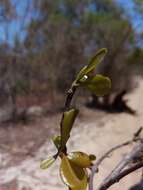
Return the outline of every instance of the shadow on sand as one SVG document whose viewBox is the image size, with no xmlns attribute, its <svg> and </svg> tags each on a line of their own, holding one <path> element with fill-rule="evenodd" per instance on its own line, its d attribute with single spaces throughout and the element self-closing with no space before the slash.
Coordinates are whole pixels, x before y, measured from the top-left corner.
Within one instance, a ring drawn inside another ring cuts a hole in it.
<svg viewBox="0 0 143 190">
<path fill-rule="evenodd" d="M 86 106 L 93 109 L 98 109 L 103 110 L 110 113 L 120 113 L 124 112 L 128 113 L 132 115 L 136 115 L 136 111 L 129 106 L 127 104 L 127 100 L 124 100 L 124 96 L 128 93 L 126 92 L 128 91 L 124 90 L 122 91 L 116 95 L 112 101 L 111 103 L 109 97 L 110 96 L 105 96 L 104 98 L 100 99 L 93 94 L 92 96 L 92 100 L 90 102 L 86 103 Z"/>
</svg>

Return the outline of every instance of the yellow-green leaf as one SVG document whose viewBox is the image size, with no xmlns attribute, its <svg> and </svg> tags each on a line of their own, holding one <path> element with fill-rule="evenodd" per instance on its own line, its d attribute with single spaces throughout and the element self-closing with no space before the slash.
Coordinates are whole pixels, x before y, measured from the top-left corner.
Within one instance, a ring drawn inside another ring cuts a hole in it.
<svg viewBox="0 0 143 190">
<path fill-rule="evenodd" d="M 104 58 L 107 52 L 107 49 L 105 48 L 103 48 L 98 51 L 97 52 L 93 58 L 92 58 L 87 67 L 86 70 L 85 74 L 89 73 L 90 72 L 96 68 L 96 67 L 98 63 L 99 65 L 100 61 L 101 63 Z"/>
<path fill-rule="evenodd" d="M 90 61 L 88 65 L 83 67 L 78 74 L 75 81 L 77 82 L 75 83 L 82 83 L 88 76 L 88 74 L 94 70 L 95 70 L 95 69 L 97 65 L 98 64 L 103 60 L 107 52 L 107 49 L 105 48 L 101 48 L 103 49 L 100 49 Z M 84 77 L 87 76 L 86 78 Z"/>
<path fill-rule="evenodd" d="M 77 75 L 76 80 L 78 83 L 79 81 L 80 80 L 85 76 L 83 75 L 86 75 L 87 66 L 84 66 Z"/>
<path fill-rule="evenodd" d="M 67 156 L 70 161 L 75 164 L 83 168 L 84 168 L 88 167 L 92 165 L 91 159 L 90 159 L 89 155 L 83 152 L 72 152 L 67 155 L 69 156 Z"/>
<path fill-rule="evenodd" d="M 83 87 L 84 85 L 85 87 L 93 92 L 98 96 L 103 96 L 109 93 L 109 92 L 111 88 L 111 80 L 109 78 L 98 74 L 99 75 L 95 75 L 97 76 L 91 78 L 91 80 L 87 80 L 89 81 L 87 83 L 83 83 Z"/>
<path fill-rule="evenodd" d="M 53 157 L 51 157 L 47 159 L 42 161 L 40 165 L 41 170 L 42 169 L 46 169 L 50 167 L 55 161 L 56 159 Z"/>
<path fill-rule="evenodd" d="M 84 179 L 82 181 L 81 185 L 73 188 L 70 189 L 72 190 L 86 190 L 87 188 L 88 181 L 88 177 L 84 177 Z"/>
<path fill-rule="evenodd" d="M 74 190 L 85 190 L 87 185 L 87 180 L 88 176 L 87 175 L 87 171 L 84 169 L 78 166 L 71 162 L 70 161 L 67 157 L 67 156 L 64 155 L 61 162 L 60 169 L 60 175 L 63 182 L 69 187 Z"/>
<path fill-rule="evenodd" d="M 64 112 L 63 117 L 61 124 L 61 148 L 62 150 L 65 146 L 70 136 L 70 132 L 72 128 L 74 122 L 78 113 L 78 110 L 76 109 L 71 109 L 68 111 Z"/>
<path fill-rule="evenodd" d="M 61 145 L 61 136 L 55 136 L 54 138 L 53 136 L 53 140 L 52 138 L 54 145 L 55 145 L 57 149 L 59 149 Z"/>
</svg>

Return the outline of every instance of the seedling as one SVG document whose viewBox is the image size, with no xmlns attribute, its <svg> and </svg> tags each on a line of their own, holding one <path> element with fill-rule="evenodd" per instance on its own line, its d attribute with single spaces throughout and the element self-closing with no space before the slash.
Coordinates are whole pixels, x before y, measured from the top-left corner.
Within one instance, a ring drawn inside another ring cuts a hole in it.
<svg viewBox="0 0 143 190">
<path fill-rule="evenodd" d="M 60 124 L 60 134 L 52 139 L 57 149 L 57 153 L 49 158 L 43 161 L 42 161 L 40 166 L 43 170 L 48 168 L 56 161 L 57 157 L 60 157 L 61 161 L 60 168 L 60 175 L 62 180 L 65 185 L 67 185 L 70 190 L 86 190 L 88 182 L 88 171 L 87 169 L 91 167 L 93 165 L 93 161 L 97 158 L 93 155 L 89 155 L 85 153 L 80 151 L 68 153 L 66 145 L 70 137 L 70 135 L 74 122 L 77 117 L 79 110 L 75 108 L 71 108 L 71 102 L 75 92 L 78 88 L 84 88 L 91 91 L 95 93 L 96 96 L 103 96 L 109 93 L 111 86 L 111 82 L 109 78 L 99 74 L 94 74 L 97 64 L 99 64 L 104 58 L 107 52 L 107 48 L 101 48 L 90 61 L 88 65 L 85 66 L 80 70 L 72 84 L 70 89 L 68 91 L 65 103 L 64 111 L 62 115 L 62 118 Z"/>
</svg>

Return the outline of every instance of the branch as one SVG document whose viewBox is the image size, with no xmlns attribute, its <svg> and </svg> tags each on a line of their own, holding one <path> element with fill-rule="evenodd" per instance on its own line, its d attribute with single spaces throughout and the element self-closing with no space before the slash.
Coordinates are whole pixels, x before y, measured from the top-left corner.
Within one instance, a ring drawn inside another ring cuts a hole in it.
<svg viewBox="0 0 143 190">
<path fill-rule="evenodd" d="M 143 142 L 140 143 L 133 148 L 131 152 L 122 159 L 119 163 L 112 171 L 103 181 L 97 190 L 104 190 L 108 189 L 111 185 L 119 181 L 119 179 L 120 179 L 126 175 L 127 175 L 132 172 L 137 169 L 135 169 L 132 171 L 132 168 L 124 170 L 123 169 L 129 165 L 127 164 L 129 164 L 137 160 L 138 159 L 142 158 L 143 144 Z M 142 167 L 142 166 L 143 165 L 139 166 Z M 139 163 L 142 163 L 143 164 L 142 162 Z"/>
<path fill-rule="evenodd" d="M 134 142 L 132 141 L 134 140 L 129 140 L 131 141 L 127 141 L 119 145 L 117 145 L 114 147 L 113 147 L 103 154 L 103 156 L 100 156 L 102 157 L 98 159 L 96 163 L 95 163 L 91 169 L 91 172 L 89 180 L 89 190 L 93 190 L 93 181 L 95 173 L 99 172 L 98 171 L 98 168 L 99 166 L 104 160 L 105 159 L 112 153 L 116 150 L 123 147 L 128 145 Z"/>
<path fill-rule="evenodd" d="M 116 150 L 123 147 L 133 143 L 134 142 L 141 140 L 141 138 L 139 136 L 143 128 L 143 127 L 141 127 L 136 131 L 138 132 L 135 132 L 132 139 L 123 143 L 119 145 L 117 145 L 114 147 L 113 147 L 103 154 L 92 167 L 91 169 L 91 173 L 89 179 L 89 190 L 93 190 L 93 181 L 95 173 L 99 172 L 98 171 L 98 168 L 99 166 L 104 160 L 105 159 L 112 153 Z"/>
<path fill-rule="evenodd" d="M 107 189 L 114 184 L 118 182 L 120 181 L 118 180 L 120 180 L 131 173 L 143 167 L 143 161 L 141 162 L 140 162 L 124 170 L 116 176 L 114 176 L 107 182 L 103 185 L 98 188 L 98 190 L 106 190 Z"/>
</svg>

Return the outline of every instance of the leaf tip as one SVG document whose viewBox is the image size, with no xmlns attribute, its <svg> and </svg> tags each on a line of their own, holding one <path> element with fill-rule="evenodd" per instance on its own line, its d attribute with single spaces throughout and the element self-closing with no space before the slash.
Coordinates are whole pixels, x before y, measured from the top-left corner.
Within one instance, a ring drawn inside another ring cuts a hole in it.
<svg viewBox="0 0 143 190">
<path fill-rule="evenodd" d="M 44 170 L 45 169 L 49 168 L 55 161 L 56 159 L 53 157 L 51 157 L 45 160 L 41 161 L 40 166 L 40 168 Z"/>
<path fill-rule="evenodd" d="M 104 57 L 108 52 L 107 48 L 102 48 L 98 50 L 96 54 L 97 55 L 102 55 L 103 57 L 104 59 Z"/>
</svg>

